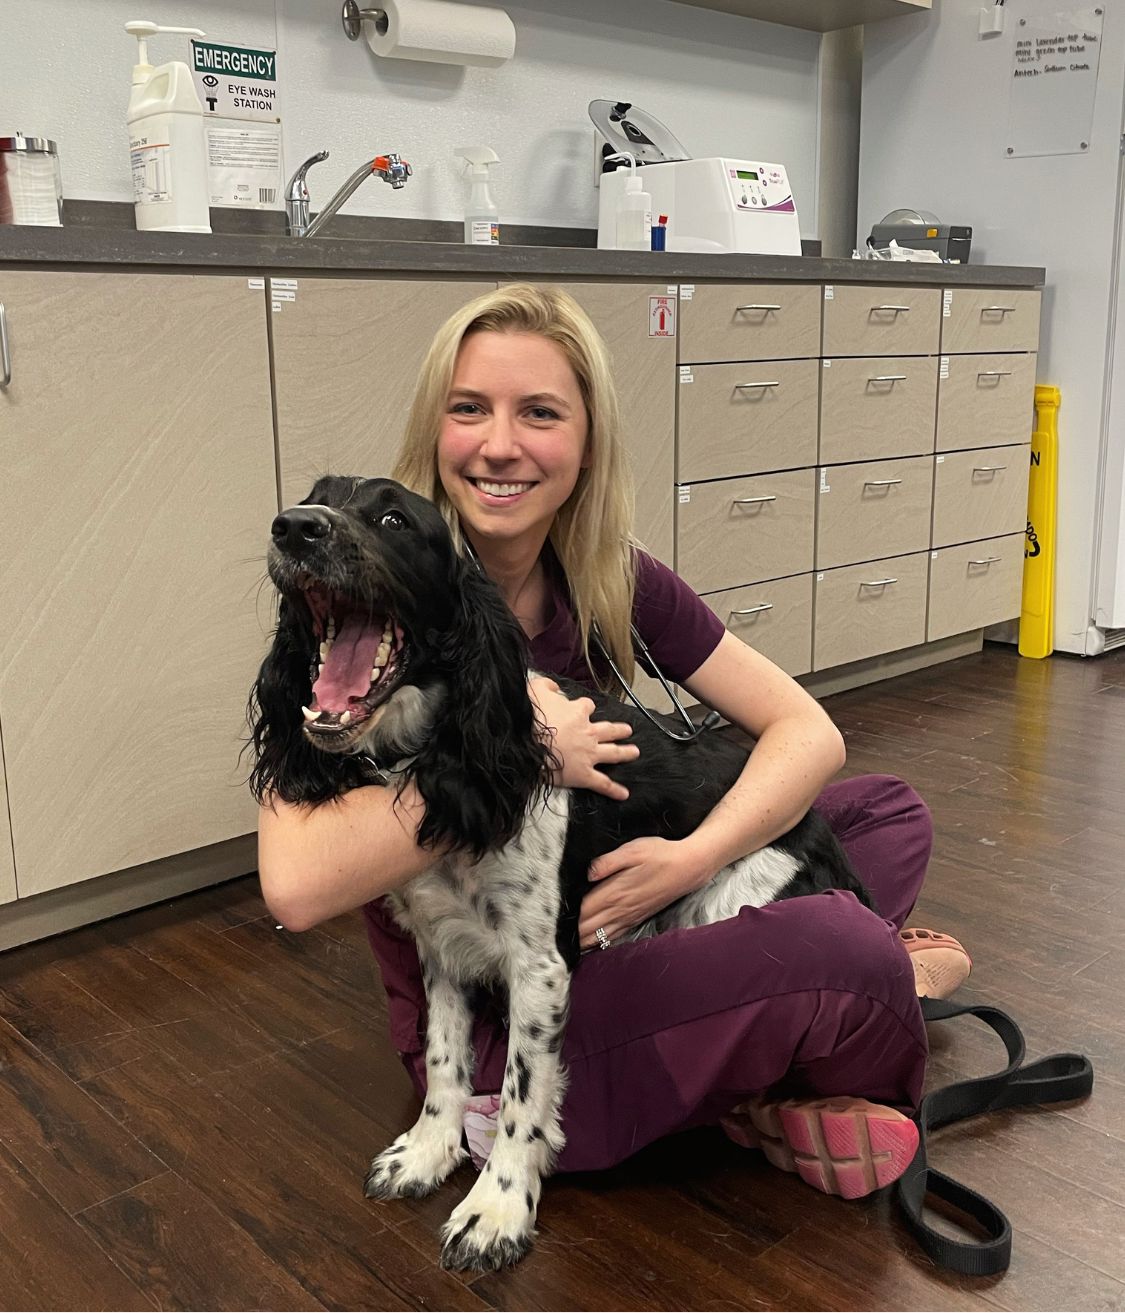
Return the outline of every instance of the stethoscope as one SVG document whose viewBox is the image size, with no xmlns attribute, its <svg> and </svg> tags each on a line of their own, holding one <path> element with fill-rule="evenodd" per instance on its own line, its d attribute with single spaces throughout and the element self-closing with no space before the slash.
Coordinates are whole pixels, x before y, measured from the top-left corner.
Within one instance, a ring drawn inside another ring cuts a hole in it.
<svg viewBox="0 0 1125 1313">
<path fill-rule="evenodd" d="M 624 693 L 648 721 L 665 736 L 675 741 L 687 743 L 693 741 L 720 723 L 721 715 L 712 708 L 698 725 L 694 723 L 676 693 L 673 686 L 658 666 L 635 625 L 629 627 L 635 655 L 646 669 L 656 678 L 671 701 L 686 730 L 682 732 L 668 725 L 643 704 L 614 661 L 596 623 L 592 626 L 590 638 L 602 660 L 607 664 Z M 462 541 L 466 555 L 481 573 L 485 573 L 475 550 L 466 536 Z"/>
</svg>

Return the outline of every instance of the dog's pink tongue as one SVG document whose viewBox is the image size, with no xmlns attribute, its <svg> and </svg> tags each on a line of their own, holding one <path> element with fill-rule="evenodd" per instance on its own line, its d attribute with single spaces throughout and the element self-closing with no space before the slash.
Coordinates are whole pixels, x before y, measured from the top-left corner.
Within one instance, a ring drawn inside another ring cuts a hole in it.
<svg viewBox="0 0 1125 1313">
<path fill-rule="evenodd" d="M 361 698 L 366 695 L 372 682 L 371 673 L 383 632 L 381 621 L 377 629 L 357 616 L 350 616 L 343 621 L 325 661 L 320 675 L 312 688 L 318 709 L 341 712 L 348 709 L 350 698 Z"/>
</svg>

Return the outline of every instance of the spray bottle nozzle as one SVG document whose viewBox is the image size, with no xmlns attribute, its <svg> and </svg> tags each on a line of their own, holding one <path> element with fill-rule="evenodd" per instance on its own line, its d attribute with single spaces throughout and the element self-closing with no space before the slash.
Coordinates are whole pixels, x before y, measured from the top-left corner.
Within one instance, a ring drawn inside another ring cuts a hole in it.
<svg viewBox="0 0 1125 1313">
<path fill-rule="evenodd" d="M 484 146 L 468 146 L 454 149 L 454 156 L 466 160 L 465 170 L 473 178 L 488 178 L 488 167 L 499 162 L 499 157 L 492 149 Z"/>
</svg>

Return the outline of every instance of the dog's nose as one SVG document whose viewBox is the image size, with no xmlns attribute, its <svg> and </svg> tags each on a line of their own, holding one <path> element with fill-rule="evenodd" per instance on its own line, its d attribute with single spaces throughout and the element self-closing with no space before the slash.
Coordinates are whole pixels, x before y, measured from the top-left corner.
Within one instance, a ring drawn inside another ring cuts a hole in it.
<svg viewBox="0 0 1125 1313">
<path fill-rule="evenodd" d="M 277 548 L 298 554 L 329 536 L 332 530 L 331 519 L 322 507 L 294 507 L 276 516 L 270 529 Z"/>
</svg>

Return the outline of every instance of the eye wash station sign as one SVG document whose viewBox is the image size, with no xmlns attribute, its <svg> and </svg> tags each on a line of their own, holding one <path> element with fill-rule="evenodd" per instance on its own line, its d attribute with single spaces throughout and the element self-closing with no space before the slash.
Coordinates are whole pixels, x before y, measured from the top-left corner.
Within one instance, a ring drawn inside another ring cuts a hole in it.
<svg viewBox="0 0 1125 1313">
<path fill-rule="evenodd" d="M 260 210 L 279 208 L 282 184 L 281 138 L 276 51 L 192 39 L 192 71 L 196 90 L 204 109 L 211 205 Z"/>
</svg>

